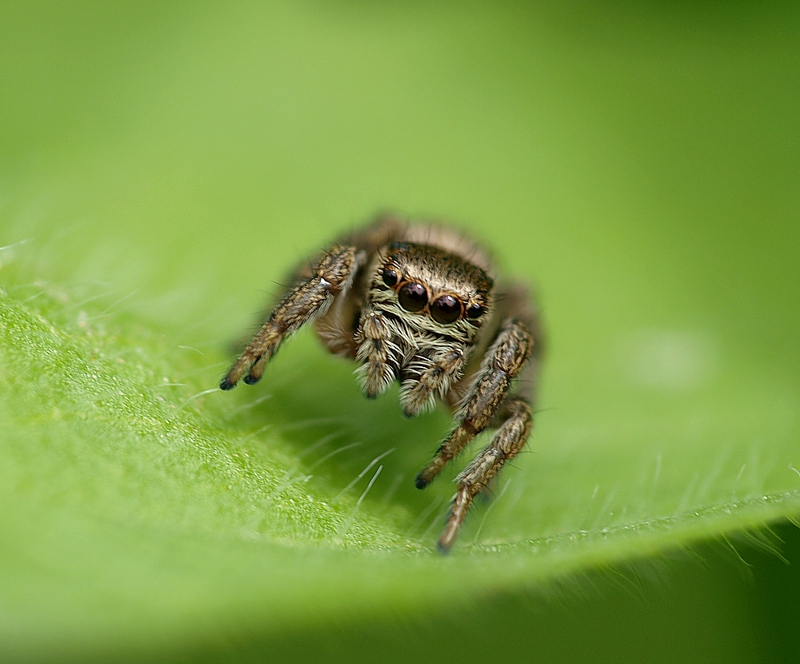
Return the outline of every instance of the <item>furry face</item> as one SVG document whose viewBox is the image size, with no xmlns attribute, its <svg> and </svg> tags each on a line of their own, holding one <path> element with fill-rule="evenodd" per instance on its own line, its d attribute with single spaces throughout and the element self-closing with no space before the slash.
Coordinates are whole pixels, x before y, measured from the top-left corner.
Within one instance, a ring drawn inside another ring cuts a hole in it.
<svg viewBox="0 0 800 664">
<path fill-rule="evenodd" d="M 395 242 L 386 247 L 386 258 L 375 265 L 356 337 L 358 345 L 357 358 L 363 363 L 359 373 L 365 393 L 373 398 L 386 389 L 396 379 L 401 381 L 401 403 L 407 416 L 412 417 L 435 406 L 435 396 L 444 397 L 453 382 L 460 378 L 484 323 L 490 315 L 492 280 L 482 269 L 437 247 L 406 242 Z M 429 379 L 435 375 L 438 380 L 434 386 Z"/>
</svg>

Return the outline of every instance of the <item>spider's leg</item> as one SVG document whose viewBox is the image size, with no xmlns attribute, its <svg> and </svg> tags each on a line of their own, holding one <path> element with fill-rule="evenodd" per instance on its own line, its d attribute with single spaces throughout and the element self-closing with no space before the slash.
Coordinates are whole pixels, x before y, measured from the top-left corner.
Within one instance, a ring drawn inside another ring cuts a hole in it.
<svg viewBox="0 0 800 664">
<path fill-rule="evenodd" d="M 439 448 L 436 455 L 427 467 L 420 472 L 416 479 L 416 486 L 421 489 L 426 487 L 444 467 L 451 460 L 481 432 L 491 424 L 495 415 L 504 401 L 512 381 L 520 372 L 530 356 L 534 341 L 532 335 L 521 321 L 510 318 L 502 327 L 495 341 L 488 349 L 480 369 L 456 416 L 459 423 Z"/>
<path fill-rule="evenodd" d="M 524 446 L 530 434 L 533 423 L 530 404 L 520 398 L 511 398 L 504 404 L 503 411 L 504 421 L 493 437 L 491 441 L 457 478 L 458 488 L 447 522 L 445 529 L 438 542 L 439 552 L 446 553 L 450 550 L 470 505 L 477 494 L 484 489 L 489 482 L 498 472 L 506 461 L 514 457 Z"/>
<path fill-rule="evenodd" d="M 417 377 L 403 382 L 400 398 L 404 409 L 404 414 L 408 417 L 413 417 L 434 406 L 436 394 L 443 396 L 449 389 L 451 384 L 459 379 L 463 371 L 466 360 L 466 353 L 463 347 L 456 346 L 434 354 L 432 358 L 421 357 L 413 359 L 408 368 L 415 370 Z"/>
<path fill-rule="evenodd" d="M 244 377 L 244 383 L 254 384 L 262 377 L 267 362 L 276 351 L 283 339 L 309 321 L 324 313 L 336 297 L 347 291 L 361 260 L 358 249 L 352 246 L 334 246 L 331 250 L 323 254 L 322 258 L 300 277 L 279 302 L 263 326 L 243 352 L 220 383 L 220 389 L 230 390 Z"/>
</svg>

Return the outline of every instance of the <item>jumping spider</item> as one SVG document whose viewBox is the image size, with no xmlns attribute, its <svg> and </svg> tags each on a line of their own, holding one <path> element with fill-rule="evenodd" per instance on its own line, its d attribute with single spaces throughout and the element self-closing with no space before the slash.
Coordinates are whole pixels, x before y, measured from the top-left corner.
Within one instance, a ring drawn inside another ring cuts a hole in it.
<svg viewBox="0 0 800 664">
<path fill-rule="evenodd" d="M 495 274 L 487 251 L 452 228 L 432 223 L 411 223 L 394 216 L 382 216 L 372 224 L 341 239 L 293 274 L 289 286 L 264 324 L 221 382 L 221 389 L 230 390 L 242 379 L 250 386 L 258 381 L 284 338 L 313 319 L 318 336 L 330 352 L 356 360 L 363 391 L 368 398 L 376 398 L 396 380 L 400 382 L 400 401 L 406 416 L 412 417 L 432 408 L 438 395 L 454 412 L 455 426 L 440 446 L 433 460 L 416 477 L 416 487 L 425 488 L 451 459 L 486 428 L 497 428 L 490 442 L 456 479 L 458 487 L 438 549 L 443 553 L 449 552 L 473 498 L 526 443 L 532 427 L 532 412 L 542 340 L 537 311 L 525 287 L 518 283 L 495 284 Z"/>
</svg>

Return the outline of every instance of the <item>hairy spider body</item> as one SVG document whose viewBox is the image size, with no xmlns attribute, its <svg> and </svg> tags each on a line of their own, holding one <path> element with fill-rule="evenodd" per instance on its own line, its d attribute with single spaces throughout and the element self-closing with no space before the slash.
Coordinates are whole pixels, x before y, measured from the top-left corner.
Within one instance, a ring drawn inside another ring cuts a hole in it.
<svg viewBox="0 0 800 664">
<path fill-rule="evenodd" d="M 291 276 L 291 285 L 272 311 L 271 315 L 219 384 L 224 391 L 232 388 L 241 380 L 252 385 L 260 379 L 267 363 L 285 337 L 313 319 L 318 336 L 329 351 L 358 361 L 357 373 L 366 397 L 375 398 L 396 380 L 400 382 L 400 401 L 406 416 L 413 417 L 433 407 L 438 396 L 452 408 L 456 426 L 441 444 L 433 460 L 417 475 L 416 486 L 424 489 L 450 460 L 486 428 L 497 428 L 491 441 L 457 478 L 458 489 L 438 549 L 444 553 L 450 549 L 472 501 L 508 460 L 519 452 L 529 438 L 542 339 L 538 313 L 526 289 L 518 283 L 498 284 L 490 256 L 477 244 L 448 226 L 430 223 L 411 223 L 394 216 L 384 216 L 365 228 L 344 237 Z"/>
</svg>

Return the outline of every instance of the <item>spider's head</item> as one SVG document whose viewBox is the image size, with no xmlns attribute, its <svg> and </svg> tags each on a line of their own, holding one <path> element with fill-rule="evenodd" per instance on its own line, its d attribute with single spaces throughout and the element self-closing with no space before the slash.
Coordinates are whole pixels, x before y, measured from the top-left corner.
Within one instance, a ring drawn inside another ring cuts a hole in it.
<svg viewBox="0 0 800 664">
<path fill-rule="evenodd" d="M 398 242 L 388 246 L 384 260 L 380 262 L 373 277 L 370 298 L 380 309 L 404 322 L 413 329 L 453 337 L 467 343 L 471 343 L 491 311 L 493 282 L 484 270 L 462 257 L 432 246 L 405 242 Z"/>
</svg>

